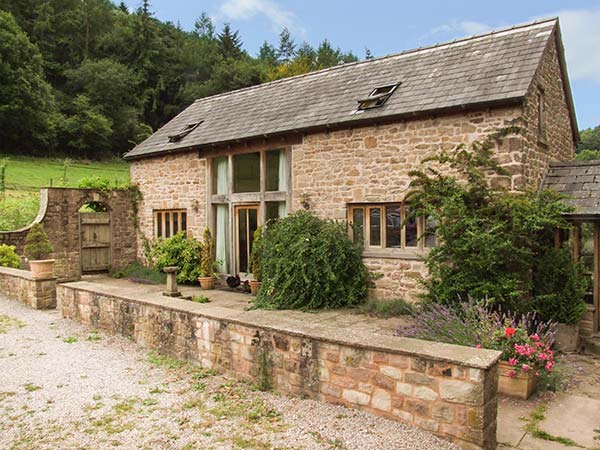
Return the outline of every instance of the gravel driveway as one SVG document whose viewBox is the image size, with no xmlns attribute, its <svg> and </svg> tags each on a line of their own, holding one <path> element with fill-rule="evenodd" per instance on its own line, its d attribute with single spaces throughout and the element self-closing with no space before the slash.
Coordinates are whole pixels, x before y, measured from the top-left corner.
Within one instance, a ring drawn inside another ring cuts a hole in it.
<svg viewBox="0 0 600 450">
<path fill-rule="evenodd" d="M 126 338 L 110 336 L 61 318 L 56 311 L 36 311 L 0 295 L 0 441 L 2 449 L 239 449 L 457 449 L 457 447 L 426 432 L 398 423 L 342 407 L 255 391 L 251 385 L 234 381 L 195 366 L 145 351 Z"/>
</svg>

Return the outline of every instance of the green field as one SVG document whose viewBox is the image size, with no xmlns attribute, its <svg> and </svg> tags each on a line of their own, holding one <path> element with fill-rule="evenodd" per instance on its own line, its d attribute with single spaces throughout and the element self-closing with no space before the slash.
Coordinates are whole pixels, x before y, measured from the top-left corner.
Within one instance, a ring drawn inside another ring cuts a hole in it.
<svg viewBox="0 0 600 450">
<path fill-rule="evenodd" d="M 0 230 L 16 229 L 26 225 L 36 216 L 39 206 L 39 190 L 43 187 L 77 187 L 82 178 L 96 176 L 106 178 L 115 183 L 121 184 L 129 182 L 129 163 L 120 160 L 100 161 L 72 160 L 66 167 L 66 179 L 64 179 L 65 171 L 64 159 L 37 158 L 0 155 L 0 161 L 7 157 L 5 198 L 0 200 Z"/>
</svg>

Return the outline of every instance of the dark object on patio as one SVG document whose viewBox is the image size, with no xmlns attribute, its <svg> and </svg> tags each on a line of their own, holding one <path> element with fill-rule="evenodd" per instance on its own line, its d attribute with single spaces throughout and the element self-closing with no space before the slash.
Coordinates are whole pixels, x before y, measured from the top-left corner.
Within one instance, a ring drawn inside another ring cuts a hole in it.
<svg viewBox="0 0 600 450">
<path fill-rule="evenodd" d="M 240 276 L 238 275 L 234 276 L 230 276 L 226 278 L 226 282 L 229 288 L 234 289 L 239 286 L 240 286 L 241 282 Z"/>
<path fill-rule="evenodd" d="M 250 281 L 246 280 L 241 284 L 242 291 L 245 293 L 250 293 L 251 291 L 250 287 L 249 282 Z"/>
</svg>

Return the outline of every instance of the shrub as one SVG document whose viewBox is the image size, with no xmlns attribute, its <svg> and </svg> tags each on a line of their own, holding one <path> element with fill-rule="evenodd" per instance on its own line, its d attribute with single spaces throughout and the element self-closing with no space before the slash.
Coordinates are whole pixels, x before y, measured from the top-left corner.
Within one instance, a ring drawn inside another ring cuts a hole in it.
<svg viewBox="0 0 600 450">
<path fill-rule="evenodd" d="M 217 264 L 215 260 L 215 242 L 213 238 L 209 228 L 206 227 L 203 234 L 203 240 L 201 250 L 200 272 L 199 276 L 204 277 L 212 277 L 218 269 Z"/>
<path fill-rule="evenodd" d="M 33 260 L 40 260 L 46 258 L 54 250 L 43 227 L 43 225 L 39 223 L 34 223 L 28 233 L 25 241 L 24 252 L 28 259 Z"/>
<path fill-rule="evenodd" d="M 496 163 L 493 152 L 497 144 L 507 135 L 520 132 L 520 128 L 508 127 L 491 135 L 482 142 L 475 142 L 469 150 L 463 144 L 452 153 L 442 152 L 424 161 L 435 163 L 425 171 L 412 171 L 412 190 L 408 197 L 417 215 L 430 216 L 437 221 L 438 246 L 431 250 L 426 259 L 429 277 L 424 280 L 427 300 L 457 306 L 467 297 L 484 298 L 523 313 L 532 307 L 522 300 L 535 295 L 531 276 L 538 258 L 552 246 L 556 229 L 566 229 L 570 227 L 562 215 L 572 209 L 563 203 L 559 195 L 551 191 L 515 193 L 490 186 L 490 174 L 501 176 L 508 175 Z M 437 169 L 446 165 L 457 176 L 441 174 Z"/>
<path fill-rule="evenodd" d="M 195 283 L 200 275 L 200 257 L 202 249 L 201 243 L 193 237 L 188 237 L 185 232 L 179 232 L 170 238 L 162 240 L 158 240 L 152 247 L 150 253 L 152 263 L 154 268 L 160 271 L 165 267 L 170 266 L 177 266 L 179 269 L 177 275 L 177 281 L 183 283 Z"/>
<path fill-rule="evenodd" d="M 538 260 L 534 280 L 534 308 L 543 319 L 569 324 L 575 324 L 579 322 L 586 309 L 584 298 L 589 280 L 584 277 L 582 263 L 574 262 L 570 252 L 567 248 L 551 248 Z"/>
<path fill-rule="evenodd" d="M 385 300 L 370 300 L 360 306 L 359 311 L 364 314 L 384 318 L 395 317 L 405 315 L 412 315 L 415 311 L 415 306 L 412 304 L 401 298 Z"/>
<path fill-rule="evenodd" d="M 504 313 L 498 310 L 493 309 L 489 301 L 477 301 L 471 298 L 469 300 L 461 303 L 457 307 L 431 303 L 425 304 L 422 310 L 415 314 L 414 325 L 398 327 L 396 334 L 401 336 L 474 347 L 494 348 L 495 333 L 499 330 L 504 330 L 504 327 L 521 328 L 530 334 L 536 334 L 542 342 L 549 346 L 553 345 L 557 325 L 553 322 L 545 321 L 534 312 L 520 315 L 509 312 Z"/>
<path fill-rule="evenodd" d="M 128 189 L 131 185 L 127 182 L 121 182 L 117 180 L 112 180 L 104 176 L 93 175 L 80 178 L 78 182 L 78 188 L 87 189 L 96 189 L 106 191 L 113 189 Z"/>
<path fill-rule="evenodd" d="M 4 267 L 19 268 L 21 263 L 21 260 L 14 250 L 17 247 L 4 244 L 0 244 L 0 266 Z"/>
<path fill-rule="evenodd" d="M 258 281 L 262 281 L 262 256 L 264 252 L 263 237 L 263 227 L 261 226 L 255 230 L 253 237 L 252 249 L 251 256 L 251 270 L 255 280 Z"/>
<path fill-rule="evenodd" d="M 362 248 L 349 240 L 347 226 L 342 223 L 323 220 L 306 211 L 299 211 L 266 226 L 263 234 L 261 262 L 263 285 L 255 301 L 256 307 L 279 309 L 303 309 L 332 308 L 357 305 L 363 302 L 366 296 L 369 279 L 368 272 L 361 259 Z"/>
</svg>

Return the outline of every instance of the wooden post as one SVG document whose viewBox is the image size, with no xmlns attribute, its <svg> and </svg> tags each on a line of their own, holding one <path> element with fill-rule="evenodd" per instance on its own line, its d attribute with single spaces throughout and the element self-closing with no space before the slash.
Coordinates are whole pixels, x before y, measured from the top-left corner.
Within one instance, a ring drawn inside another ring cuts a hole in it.
<svg viewBox="0 0 600 450">
<path fill-rule="evenodd" d="M 573 257 L 574 261 L 579 261 L 581 254 L 581 224 L 575 222 L 572 227 L 572 249 Z"/>
<path fill-rule="evenodd" d="M 596 221 L 594 224 L 594 251 L 593 294 L 594 306 L 595 310 L 593 316 L 592 325 L 592 329 L 594 333 L 598 331 L 600 308 L 600 237 L 600 222 Z"/>
</svg>

